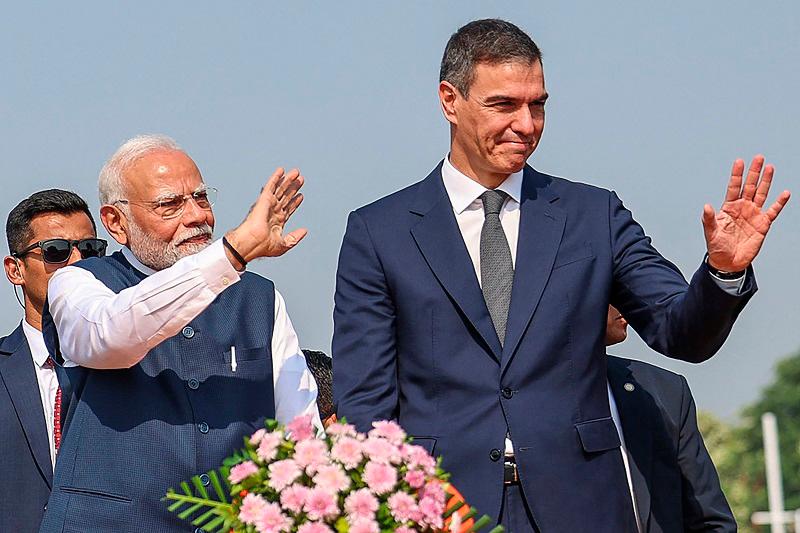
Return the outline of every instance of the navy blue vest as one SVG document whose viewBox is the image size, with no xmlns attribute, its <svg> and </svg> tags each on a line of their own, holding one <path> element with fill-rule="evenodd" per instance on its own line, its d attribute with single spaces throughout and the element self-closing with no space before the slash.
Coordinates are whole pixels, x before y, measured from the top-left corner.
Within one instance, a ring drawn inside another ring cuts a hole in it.
<svg viewBox="0 0 800 533">
<path fill-rule="evenodd" d="M 220 466 L 224 458 L 242 446 L 242 438 L 262 426 L 265 418 L 275 417 L 271 344 L 274 321 L 274 285 L 268 279 L 246 272 L 239 282 L 224 290 L 206 310 L 184 327 L 180 333 L 156 346 L 137 364 L 129 369 L 95 370 L 78 367 L 58 369 L 68 403 L 64 437 L 57 459 L 53 490 L 40 532 L 62 532 L 193 531 L 193 527 L 167 511 L 161 500 L 167 489 L 190 477 Z M 147 277 L 130 265 L 118 251 L 109 257 L 90 259 L 77 263 L 116 293 L 135 285 Z M 58 339 L 49 314 L 45 308 L 44 335 L 51 352 L 57 351 Z M 231 347 L 235 347 L 237 366 L 235 373 L 231 367 Z"/>
</svg>

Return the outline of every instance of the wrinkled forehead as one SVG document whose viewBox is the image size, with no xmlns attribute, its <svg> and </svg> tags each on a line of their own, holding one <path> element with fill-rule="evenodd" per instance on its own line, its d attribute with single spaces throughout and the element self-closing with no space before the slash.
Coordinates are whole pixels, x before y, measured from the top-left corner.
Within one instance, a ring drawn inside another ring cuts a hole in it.
<svg viewBox="0 0 800 533">
<path fill-rule="evenodd" d="M 203 186 L 202 175 L 193 160 L 185 152 L 170 150 L 158 149 L 147 153 L 132 163 L 123 174 L 123 185 L 128 195 L 141 200 L 148 200 L 174 194 L 187 194 L 195 191 Z"/>
</svg>

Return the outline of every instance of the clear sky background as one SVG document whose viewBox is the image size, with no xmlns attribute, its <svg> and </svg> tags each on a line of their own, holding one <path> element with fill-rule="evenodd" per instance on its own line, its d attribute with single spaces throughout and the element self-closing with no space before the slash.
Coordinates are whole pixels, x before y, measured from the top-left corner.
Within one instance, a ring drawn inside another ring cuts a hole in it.
<svg viewBox="0 0 800 533">
<path fill-rule="evenodd" d="M 301 246 L 283 258 L 255 263 L 253 269 L 275 280 L 286 299 L 303 346 L 329 351 L 336 261 L 348 211 L 425 177 L 448 150 L 448 130 L 439 110 L 436 90 L 441 52 L 451 33 L 471 19 L 503 17 L 526 29 L 543 50 L 546 81 L 550 94 L 544 138 L 529 162 L 538 170 L 615 189 L 664 254 L 690 277 L 705 253 L 700 217 L 704 202 L 720 205 L 733 159 L 763 152 L 776 167 L 776 188 L 790 188 L 796 195 L 770 234 L 755 267 L 760 289 L 740 318 L 724 348 L 709 362 L 693 366 L 654 354 L 636 337 L 613 352 L 654 362 L 687 375 L 700 406 L 730 419 L 770 380 L 776 361 L 800 349 L 800 149 L 800 4 L 791 1 L 759 3 L 737 1 L 675 2 L 314 2 L 7 2 L 0 22 L 0 211 L 3 219 L 20 199 L 42 188 L 65 187 L 84 195 L 97 211 L 96 178 L 101 165 L 122 141 L 138 133 L 159 132 L 174 136 L 197 161 L 207 182 L 221 189 L 216 212 L 219 233 L 238 223 L 275 166 L 299 166 L 307 178 L 306 201 L 293 220 L 311 231 Z M 22 316 L 11 289 L 0 285 L 0 331 L 10 332 Z"/>
</svg>

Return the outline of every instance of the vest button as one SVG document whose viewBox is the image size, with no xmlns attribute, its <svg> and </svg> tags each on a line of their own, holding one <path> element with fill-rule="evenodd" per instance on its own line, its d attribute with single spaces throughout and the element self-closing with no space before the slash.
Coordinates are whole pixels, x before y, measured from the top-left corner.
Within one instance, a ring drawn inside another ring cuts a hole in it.
<svg viewBox="0 0 800 533">
<path fill-rule="evenodd" d="M 514 394 L 511 388 L 505 387 L 507 388 L 503 388 L 501 392 L 503 397 L 506 399 L 508 399 L 512 398 L 513 394 Z"/>
<path fill-rule="evenodd" d="M 182 334 L 185 338 L 190 339 L 194 336 L 195 332 L 192 327 L 188 326 L 187 326 L 183 328 L 182 333 Z"/>
<path fill-rule="evenodd" d="M 199 388 L 200 382 L 196 379 L 192 378 L 188 380 L 188 387 L 193 390 L 195 390 Z"/>
<path fill-rule="evenodd" d="M 209 426 L 206 422 L 202 422 L 197 425 L 198 429 L 201 433 L 205 434 L 209 432 Z"/>
<path fill-rule="evenodd" d="M 201 482 L 203 486 L 208 486 L 210 483 L 210 478 L 207 474 L 203 474 L 199 476 L 200 482 Z"/>
<path fill-rule="evenodd" d="M 502 456 L 502 452 L 498 449 L 492 449 L 489 454 L 490 459 L 495 462 L 500 460 Z"/>
<path fill-rule="evenodd" d="M 201 528 L 198 527 L 194 529 L 194 533 L 207 533 Z"/>
</svg>

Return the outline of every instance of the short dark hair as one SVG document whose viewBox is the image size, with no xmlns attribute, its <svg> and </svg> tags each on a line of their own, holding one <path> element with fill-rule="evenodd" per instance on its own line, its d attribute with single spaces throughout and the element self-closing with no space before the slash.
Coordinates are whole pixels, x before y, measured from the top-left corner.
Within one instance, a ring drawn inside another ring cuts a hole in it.
<svg viewBox="0 0 800 533">
<path fill-rule="evenodd" d="M 440 68 L 440 81 L 448 81 L 466 98 L 474 78 L 475 66 L 479 63 L 495 64 L 513 61 L 520 61 L 530 64 L 541 60 L 541 51 L 531 38 L 514 24 L 500 19 L 483 19 L 470 22 L 457 30 L 451 37 L 446 46 Z"/>
<path fill-rule="evenodd" d="M 67 215 L 81 212 L 87 215 L 96 234 L 96 225 L 86 202 L 78 195 L 69 191 L 58 189 L 50 189 L 37 192 L 23 200 L 12 209 L 8 216 L 6 224 L 6 231 L 7 241 L 10 253 L 18 252 L 26 245 L 33 235 L 31 223 L 35 217 L 47 213 L 51 213 Z"/>
</svg>

